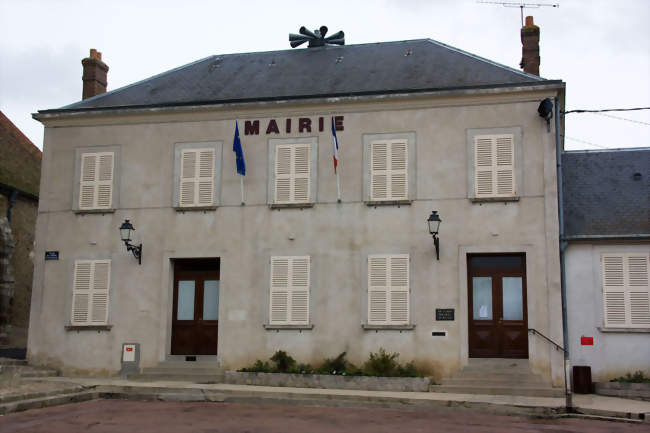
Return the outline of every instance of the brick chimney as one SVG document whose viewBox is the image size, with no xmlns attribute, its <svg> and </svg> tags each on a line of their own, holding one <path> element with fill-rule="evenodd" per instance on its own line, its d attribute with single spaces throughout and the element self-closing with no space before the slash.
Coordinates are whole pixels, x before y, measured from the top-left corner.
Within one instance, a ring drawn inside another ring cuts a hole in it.
<svg viewBox="0 0 650 433">
<path fill-rule="evenodd" d="M 532 16 L 526 16 L 525 25 L 521 30 L 522 52 L 522 59 L 519 66 L 527 73 L 539 75 L 539 67 L 540 63 L 539 48 L 540 28 L 534 24 Z"/>
<path fill-rule="evenodd" d="M 82 77 L 83 85 L 82 99 L 86 99 L 106 92 L 107 86 L 107 73 L 109 68 L 102 60 L 101 52 L 99 52 L 95 49 L 90 49 L 90 54 L 88 58 L 82 59 L 83 73 Z"/>
</svg>

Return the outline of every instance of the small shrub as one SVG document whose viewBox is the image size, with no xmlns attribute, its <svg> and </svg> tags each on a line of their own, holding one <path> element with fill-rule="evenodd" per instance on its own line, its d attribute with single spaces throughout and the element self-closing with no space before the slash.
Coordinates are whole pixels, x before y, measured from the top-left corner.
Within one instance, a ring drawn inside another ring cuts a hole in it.
<svg viewBox="0 0 650 433">
<path fill-rule="evenodd" d="M 324 374 L 341 374 L 346 373 L 348 363 L 346 359 L 346 352 L 343 352 L 334 358 L 326 358 L 322 365 L 318 370 Z"/>
<path fill-rule="evenodd" d="M 258 360 L 250 367 L 246 367 L 239 370 L 237 371 L 244 372 L 262 372 L 267 373 L 274 372 L 271 370 L 273 370 L 269 363 L 265 361 Z"/>
<path fill-rule="evenodd" d="M 364 373 L 365 373 L 371 376 L 395 376 L 398 366 L 397 358 L 399 357 L 399 353 L 388 353 L 381 347 L 377 353 L 370 352 L 369 359 L 364 366 Z"/>
<path fill-rule="evenodd" d="M 310 374 L 314 372 L 314 370 L 310 364 L 306 363 L 300 363 L 293 369 L 292 373 L 301 374 Z"/>
<path fill-rule="evenodd" d="M 404 365 L 405 366 L 399 365 L 398 368 L 398 376 L 403 377 L 419 377 L 421 376 L 418 372 L 413 361 L 411 361 Z"/>
<path fill-rule="evenodd" d="M 295 359 L 282 350 L 279 350 L 269 359 L 275 363 L 276 369 L 278 372 L 285 373 L 289 372 L 296 367 L 296 363 Z"/>
<path fill-rule="evenodd" d="M 635 383 L 650 383 L 650 377 L 645 376 L 645 374 L 641 371 L 637 371 L 632 374 L 628 373 L 624 376 L 619 377 L 611 380 L 612 382 Z"/>
</svg>

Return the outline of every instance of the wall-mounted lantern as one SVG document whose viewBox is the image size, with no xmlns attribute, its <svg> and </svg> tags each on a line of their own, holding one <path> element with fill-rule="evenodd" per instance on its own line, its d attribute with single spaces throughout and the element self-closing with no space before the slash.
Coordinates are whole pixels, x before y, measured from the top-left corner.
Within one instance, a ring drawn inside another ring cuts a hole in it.
<svg viewBox="0 0 650 433">
<path fill-rule="evenodd" d="M 139 265 L 141 265 L 142 249 L 142 243 L 137 246 L 130 243 L 131 239 L 131 233 L 136 230 L 127 218 L 120 227 L 120 231 L 121 239 L 125 244 L 127 248 L 127 251 L 131 251 L 136 259 L 138 259 Z"/>
<path fill-rule="evenodd" d="M 550 98 L 546 98 L 540 102 L 538 109 L 539 116 L 546 120 L 547 126 L 547 131 L 550 132 L 550 121 L 553 116 L 553 103 Z"/>
<path fill-rule="evenodd" d="M 432 211 L 431 215 L 428 217 L 427 222 L 429 233 L 432 235 L 436 252 L 436 257 L 439 261 L 439 240 L 437 236 L 438 234 L 440 223 L 442 222 L 439 216 L 437 211 Z"/>
</svg>

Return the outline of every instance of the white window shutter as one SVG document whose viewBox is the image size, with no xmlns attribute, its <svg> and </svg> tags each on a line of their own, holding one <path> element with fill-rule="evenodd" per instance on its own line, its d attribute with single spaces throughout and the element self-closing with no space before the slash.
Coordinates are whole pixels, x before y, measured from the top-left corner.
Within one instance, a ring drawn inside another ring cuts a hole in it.
<svg viewBox="0 0 650 433">
<path fill-rule="evenodd" d="M 283 256 L 273 256 L 271 260 L 271 277 L 269 323 L 279 325 L 307 325 L 309 321 L 309 296 L 310 274 L 310 256 L 297 257 Z"/>
<path fill-rule="evenodd" d="M 484 197 L 507 197 L 515 195 L 514 137 L 511 133 L 501 135 L 489 135 L 475 136 L 474 141 L 474 161 L 475 195 L 477 198 Z"/>
<path fill-rule="evenodd" d="M 93 325 L 102 324 L 106 324 L 108 320 L 109 294 L 110 280 L 110 260 L 98 260 L 93 262 L 93 286 L 91 300 L 91 315 L 90 320 Z"/>
<path fill-rule="evenodd" d="M 214 149 L 201 149 L 198 153 L 199 166 L 197 179 L 198 187 L 196 188 L 197 192 L 197 198 L 196 202 L 198 206 L 211 206 L 213 203 L 213 196 L 214 164 L 215 153 Z"/>
<path fill-rule="evenodd" d="M 310 258 L 307 256 L 303 257 L 293 257 L 291 261 L 291 283 L 290 316 L 289 323 L 296 325 L 307 325 L 309 322 L 309 296 L 310 274 Z"/>
<path fill-rule="evenodd" d="M 274 202 L 278 204 L 309 203 L 311 199 L 310 194 L 311 162 L 311 144 L 280 144 L 276 146 L 275 162 Z"/>
<path fill-rule="evenodd" d="M 604 318 L 606 327 L 625 327 L 627 324 L 626 316 L 625 287 L 625 276 L 624 259 L 623 255 L 604 255 L 601 257 L 602 263 L 602 274 L 604 301 Z"/>
<path fill-rule="evenodd" d="M 650 328 L 650 308 L 649 259 L 648 254 L 605 254 L 601 255 L 604 307 L 604 321 L 606 327 L 625 327 Z"/>
<path fill-rule="evenodd" d="M 197 207 L 210 206 L 213 204 L 214 188 L 214 163 L 215 151 L 211 148 L 203 149 L 186 149 L 181 152 L 181 170 L 179 184 L 179 207 Z"/>
<path fill-rule="evenodd" d="M 79 210 L 102 209 L 110 209 L 112 206 L 112 198 L 114 163 L 114 152 L 97 152 L 95 153 L 85 153 L 81 155 L 81 166 L 79 196 Z"/>
<path fill-rule="evenodd" d="M 409 255 L 369 255 L 368 260 L 368 325 L 408 325 L 410 321 L 410 304 Z"/>
<path fill-rule="evenodd" d="M 408 165 L 408 144 L 406 140 L 395 140 L 390 142 L 390 183 L 389 181 L 390 191 L 389 198 L 392 200 L 406 200 L 408 197 L 408 175 L 407 171 Z"/>
<path fill-rule="evenodd" d="M 293 202 L 300 203 L 308 203 L 310 200 L 310 177 L 311 173 L 310 166 L 310 154 L 311 146 L 308 144 L 299 144 L 294 146 L 293 151 L 293 156 L 292 160 L 293 166 Z"/>
<path fill-rule="evenodd" d="M 90 316 L 90 303 L 92 288 L 92 261 L 75 261 L 71 318 L 71 325 L 84 325 L 88 324 Z"/>
<path fill-rule="evenodd" d="M 110 280 L 110 260 L 80 260 L 75 262 L 71 319 L 71 324 L 79 326 L 97 325 L 107 324 L 108 319 Z"/>
<path fill-rule="evenodd" d="M 395 325 L 409 325 L 409 255 L 397 255 L 390 258 L 390 324 Z"/>
<path fill-rule="evenodd" d="M 629 298 L 630 326 L 635 327 L 650 327 L 650 297 L 649 274 L 649 258 L 648 254 L 643 255 L 627 254 L 627 273 Z"/>
<path fill-rule="evenodd" d="M 389 197 L 389 189 L 388 184 L 389 180 L 388 159 L 389 146 L 387 141 L 377 141 L 370 144 L 370 181 L 371 185 L 370 186 L 371 191 L 370 196 L 370 200 L 387 200 Z"/>
</svg>

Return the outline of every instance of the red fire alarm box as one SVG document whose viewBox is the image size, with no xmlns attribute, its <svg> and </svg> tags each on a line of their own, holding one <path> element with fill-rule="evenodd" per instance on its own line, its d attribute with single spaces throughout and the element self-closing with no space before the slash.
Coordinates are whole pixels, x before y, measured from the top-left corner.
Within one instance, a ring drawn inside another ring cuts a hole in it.
<svg viewBox="0 0 650 433">
<path fill-rule="evenodd" d="M 594 345 L 594 341 L 593 337 L 589 337 L 581 336 L 581 345 L 586 346 L 584 345 L 589 345 L 593 346 Z"/>
</svg>

